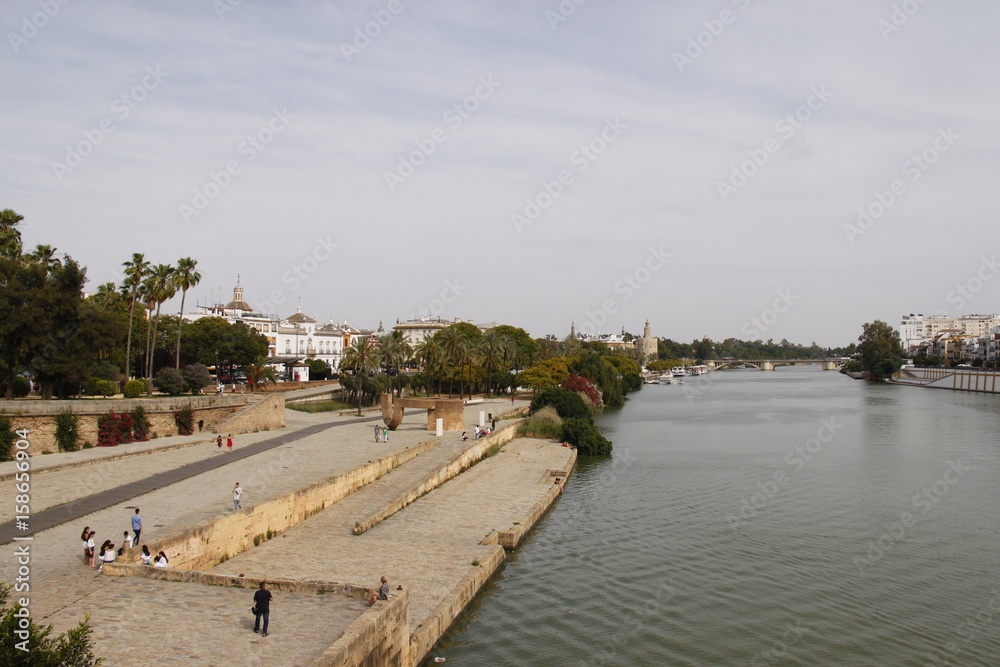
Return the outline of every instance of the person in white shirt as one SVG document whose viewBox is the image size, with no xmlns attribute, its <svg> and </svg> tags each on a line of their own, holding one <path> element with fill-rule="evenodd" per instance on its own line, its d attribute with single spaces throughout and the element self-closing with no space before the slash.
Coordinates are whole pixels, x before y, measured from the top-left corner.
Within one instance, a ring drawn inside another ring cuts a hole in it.
<svg viewBox="0 0 1000 667">
<path fill-rule="evenodd" d="M 237 481 L 232 492 L 233 498 L 234 511 L 242 508 L 240 499 L 243 491 L 238 482 Z"/>
<path fill-rule="evenodd" d="M 168 567 L 168 561 L 166 556 L 164 552 L 160 551 L 156 560 L 154 564 L 155 567 L 164 568 Z"/>
</svg>

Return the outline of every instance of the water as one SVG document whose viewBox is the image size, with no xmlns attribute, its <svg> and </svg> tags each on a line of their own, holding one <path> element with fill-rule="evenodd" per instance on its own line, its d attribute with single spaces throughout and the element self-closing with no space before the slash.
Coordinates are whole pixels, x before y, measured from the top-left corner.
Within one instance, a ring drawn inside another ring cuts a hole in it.
<svg viewBox="0 0 1000 667">
<path fill-rule="evenodd" d="M 924 388 L 871 385 L 809 365 L 768 371 L 734 371 L 687 379 L 684 386 L 647 386 L 622 409 L 604 414 L 599 423 L 616 445 L 611 459 L 582 460 L 564 495 L 431 653 L 457 665 L 1000 665 L 1000 520 L 996 514 L 1000 499 L 1000 398 Z"/>
</svg>

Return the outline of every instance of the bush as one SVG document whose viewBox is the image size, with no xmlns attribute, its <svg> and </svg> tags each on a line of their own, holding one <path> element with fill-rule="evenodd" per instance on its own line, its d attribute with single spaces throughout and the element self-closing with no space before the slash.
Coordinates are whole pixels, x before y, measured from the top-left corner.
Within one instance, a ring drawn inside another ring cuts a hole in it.
<svg viewBox="0 0 1000 667">
<path fill-rule="evenodd" d="M 150 422 L 143 407 L 139 404 L 132 412 L 132 430 L 135 441 L 143 442 L 149 440 Z"/>
<path fill-rule="evenodd" d="M 185 389 L 195 394 L 199 393 L 206 386 L 215 384 L 214 379 L 204 364 L 198 363 L 193 363 L 185 367 L 181 373 L 183 377 L 185 385 Z"/>
<path fill-rule="evenodd" d="M 181 372 L 173 368 L 168 367 L 160 370 L 156 375 L 154 382 L 154 387 L 159 391 L 174 396 L 181 394 L 186 388 L 185 380 Z"/>
<path fill-rule="evenodd" d="M 194 413 L 190 405 L 175 412 L 173 414 L 178 430 L 178 435 L 191 435 L 194 431 Z"/>
<path fill-rule="evenodd" d="M 577 392 L 558 387 L 543 390 L 533 399 L 529 408 L 532 414 L 547 406 L 554 407 L 559 416 L 564 419 L 575 418 L 591 418 L 591 412 L 583 398 Z"/>
<path fill-rule="evenodd" d="M 583 394 L 584 398 L 588 401 L 594 410 L 600 410 L 603 404 L 603 400 L 601 392 L 594 382 L 589 379 L 573 374 L 560 387 Z"/>
<path fill-rule="evenodd" d="M 140 379 L 134 379 L 125 383 L 123 391 L 124 398 L 135 398 L 145 394 L 147 386 L 146 380 Z"/>
<path fill-rule="evenodd" d="M 105 415 L 98 416 L 98 446 L 104 447 L 130 443 L 134 441 L 134 421 L 132 413 L 116 413 L 112 411 Z"/>
<path fill-rule="evenodd" d="M 118 386 L 116 382 L 97 376 L 91 376 L 87 382 L 86 393 L 91 396 L 100 396 L 109 397 L 115 395 L 118 391 Z"/>
<path fill-rule="evenodd" d="M 101 660 L 93 655 L 93 644 L 88 616 L 76 626 L 55 637 L 51 637 L 52 625 L 40 625 L 35 623 L 17 601 L 8 607 L 11 586 L 0 583 L 0 634 L 5 638 L 0 644 L 0 664 L 13 667 L 23 665 L 72 665 L 76 667 L 91 667 L 100 664 Z M 27 636 L 15 635 L 15 630 L 25 632 Z M 30 650 L 19 650 L 22 646 Z"/>
<path fill-rule="evenodd" d="M 56 415 L 56 424 L 55 439 L 60 451 L 66 451 L 70 452 L 79 449 L 79 442 L 78 417 L 71 410 L 66 410 Z"/>
<path fill-rule="evenodd" d="M 605 455 L 611 453 L 612 443 L 597 431 L 596 427 L 589 418 L 569 418 L 564 421 L 562 435 L 564 440 L 577 447 L 580 453 L 586 455 Z"/>
<path fill-rule="evenodd" d="M 553 406 L 546 406 L 520 423 L 518 436 L 548 439 L 561 439 L 563 432 L 563 422 Z"/>
<path fill-rule="evenodd" d="M 30 393 L 30 383 L 26 377 L 18 375 L 13 378 L 12 393 L 15 398 L 22 398 L 26 396 Z"/>
<path fill-rule="evenodd" d="M 8 417 L 0 416 L 0 461 L 8 461 L 13 460 L 13 446 L 18 437 L 13 428 L 12 420 Z"/>
</svg>

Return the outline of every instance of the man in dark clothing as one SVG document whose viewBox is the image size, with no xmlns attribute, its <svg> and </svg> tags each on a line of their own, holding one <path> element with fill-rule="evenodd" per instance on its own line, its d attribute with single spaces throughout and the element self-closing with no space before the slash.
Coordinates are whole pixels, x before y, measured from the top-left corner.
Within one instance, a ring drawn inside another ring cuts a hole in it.
<svg viewBox="0 0 1000 667">
<path fill-rule="evenodd" d="M 256 634 L 260 629 L 261 618 L 263 615 L 263 623 L 262 636 L 268 636 L 269 610 L 269 605 L 272 598 L 271 594 L 265 587 L 265 582 L 261 581 L 259 590 L 254 593 L 254 605 L 256 609 L 255 622 L 253 630 Z"/>
</svg>

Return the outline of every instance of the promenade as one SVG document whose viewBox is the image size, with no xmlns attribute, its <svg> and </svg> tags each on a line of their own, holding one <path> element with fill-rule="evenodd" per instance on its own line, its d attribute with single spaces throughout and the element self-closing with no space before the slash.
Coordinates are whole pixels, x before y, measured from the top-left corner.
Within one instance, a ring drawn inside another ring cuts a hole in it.
<svg viewBox="0 0 1000 667">
<path fill-rule="evenodd" d="M 269 638 L 251 634 L 250 592 L 241 589 L 105 576 L 82 564 L 79 534 L 85 524 L 97 531 L 96 543 L 110 538 L 117 546 L 136 506 L 145 520 L 141 543 L 153 544 L 181 531 L 233 513 L 231 490 L 237 480 L 244 489 L 244 510 L 433 439 L 422 412 L 411 412 L 387 443 L 375 443 L 371 428 L 382 419 L 286 412 L 286 429 L 238 436 L 233 453 L 222 452 L 202 434 L 183 442 L 170 438 L 141 445 L 158 451 L 102 461 L 93 451 L 37 457 L 32 462 L 60 469 L 48 473 L 32 468 L 33 528 L 48 514 L 53 525 L 35 533 L 31 548 L 31 613 L 36 622 L 52 623 L 56 632 L 65 631 L 90 613 L 97 654 L 112 664 L 152 664 L 175 659 L 191 665 L 242 664 L 308 665 L 368 608 L 357 599 L 276 591 Z M 213 574 L 330 581 L 375 586 L 383 574 L 410 593 L 411 631 L 416 632 L 477 568 L 498 566 L 497 545 L 479 544 L 492 531 L 507 531 L 551 492 L 549 470 L 571 469 L 576 453 L 558 444 L 519 439 L 357 537 L 351 533 L 358 520 L 372 515 L 462 454 L 474 441 L 462 442 L 458 433 L 446 433 L 438 444 L 301 523 L 207 571 Z M 470 405 L 464 415 L 470 431 L 481 410 L 500 413 L 511 408 L 505 401 Z M 12 582 L 16 569 L 12 559 L 4 559 L 0 577 Z M 0 481 L 0 489 L 13 494 L 12 479 Z M 0 519 L 11 519 L 8 508 Z"/>
</svg>

